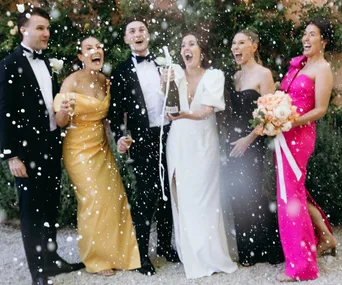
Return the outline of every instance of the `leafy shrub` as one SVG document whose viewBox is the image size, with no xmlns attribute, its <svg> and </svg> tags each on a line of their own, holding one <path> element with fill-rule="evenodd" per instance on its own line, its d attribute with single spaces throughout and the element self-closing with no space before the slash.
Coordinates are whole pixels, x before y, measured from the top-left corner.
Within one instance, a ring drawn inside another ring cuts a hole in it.
<svg viewBox="0 0 342 285">
<path fill-rule="evenodd" d="M 54 6 L 50 8 L 53 16 L 51 23 L 51 34 L 48 55 L 65 61 L 65 67 L 59 76 L 61 81 L 73 71 L 73 62 L 76 56 L 79 39 L 87 35 L 93 35 L 104 43 L 106 58 L 104 72 L 108 75 L 117 64 L 127 58 L 129 51 L 123 41 L 123 19 L 128 15 L 144 15 L 149 21 L 149 28 L 151 36 L 151 51 L 159 55 L 164 45 L 168 45 L 170 50 L 178 55 L 181 33 L 184 29 L 201 31 L 209 33 L 212 60 L 215 67 L 223 70 L 229 81 L 235 67 L 230 50 L 232 38 L 238 30 L 248 27 L 258 31 L 260 38 L 259 50 L 264 65 L 272 70 L 275 81 L 279 81 L 288 68 L 288 63 L 291 58 L 301 53 L 301 37 L 305 20 L 314 17 L 331 19 L 335 26 L 336 51 L 342 52 L 342 26 L 338 19 L 339 14 L 342 10 L 342 0 L 336 0 L 331 7 L 328 1 L 323 5 L 301 4 L 298 25 L 287 18 L 288 8 L 282 6 L 278 0 L 267 0 L 249 1 L 249 5 L 241 4 L 243 1 L 195 0 L 188 0 L 188 5 L 181 10 L 151 10 L 148 5 L 139 0 L 122 0 L 119 7 L 113 0 L 91 1 L 66 1 L 54 1 Z M 335 223 L 342 223 L 342 216 L 337 212 L 341 209 L 342 199 L 341 194 L 342 168 L 341 127 L 342 117 L 336 112 L 331 112 L 317 124 L 317 148 L 308 166 L 309 174 L 307 184 L 308 188 L 321 206 L 328 212 Z M 15 34 L 16 12 L 10 9 L 15 7 L 11 0 L 2 0 L 0 8 L 0 60 L 16 47 L 18 40 Z M 6 162 L 0 165 L 0 207 L 6 211 L 8 218 L 17 217 L 16 194 L 13 187 L 13 180 L 8 171 Z M 67 175 L 63 171 L 62 182 L 62 193 L 60 211 L 60 224 L 76 224 L 76 200 Z M 134 183 L 132 183 L 132 169 L 123 165 L 120 156 L 115 154 L 130 200 L 134 199 Z M 264 186 L 274 192 L 273 176 L 274 168 L 269 163 Z M 47 6 L 48 1 L 37 1 Z"/>
</svg>

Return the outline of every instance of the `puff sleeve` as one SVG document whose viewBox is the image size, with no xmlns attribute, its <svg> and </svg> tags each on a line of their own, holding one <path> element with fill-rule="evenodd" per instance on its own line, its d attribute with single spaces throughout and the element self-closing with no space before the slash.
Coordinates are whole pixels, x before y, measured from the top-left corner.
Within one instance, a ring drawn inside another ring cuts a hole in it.
<svg viewBox="0 0 342 285">
<path fill-rule="evenodd" d="M 224 90 L 224 84 L 225 80 L 224 75 L 222 71 L 217 69 L 211 69 L 213 70 L 208 70 L 204 76 L 203 81 L 203 91 L 201 99 L 201 104 L 213 107 L 215 112 L 222 111 L 225 109 Z"/>
<path fill-rule="evenodd" d="M 172 67 L 174 69 L 175 77 L 175 82 L 178 87 L 180 84 L 180 83 L 185 76 L 185 73 L 183 69 L 180 65 L 177 64 L 173 64 Z"/>
</svg>

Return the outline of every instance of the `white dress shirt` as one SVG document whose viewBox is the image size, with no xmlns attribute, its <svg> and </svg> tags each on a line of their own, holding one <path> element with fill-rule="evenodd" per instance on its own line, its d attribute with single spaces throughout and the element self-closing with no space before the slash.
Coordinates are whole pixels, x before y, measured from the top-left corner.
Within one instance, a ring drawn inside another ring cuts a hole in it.
<svg viewBox="0 0 342 285">
<path fill-rule="evenodd" d="M 39 59 L 33 59 L 33 50 L 22 43 L 20 44 L 31 52 L 24 51 L 24 55 L 25 54 L 32 68 L 40 88 L 47 110 L 49 114 L 50 130 L 51 131 L 55 130 L 57 127 L 53 106 L 52 81 L 49 71 L 44 61 Z M 39 53 L 42 51 L 38 52 Z"/>
<path fill-rule="evenodd" d="M 132 57 L 132 60 L 135 67 L 146 105 L 149 122 L 150 127 L 154 127 L 161 126 L 162 118 L 163 105 L 164 97 L 160 90 L 161 88 L 161 81 L 160 75 L 154 62 L 152 61 L 148 62 L 146 60 L 138 64 L 135 57 Z M 164 118 L 162 125 L 166 125 L 170 122 Z M 138 55 L 133 53 L 132 52 L 133 56 L 137 56 Z M 147 55 L 150 53 L 148 51 Z"/>
</svg>

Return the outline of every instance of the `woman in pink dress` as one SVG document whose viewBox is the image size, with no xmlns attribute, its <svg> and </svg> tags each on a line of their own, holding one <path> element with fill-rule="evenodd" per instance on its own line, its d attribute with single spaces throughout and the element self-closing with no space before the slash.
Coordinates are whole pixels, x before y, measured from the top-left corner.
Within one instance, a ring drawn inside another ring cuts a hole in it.
<svg viewBox="0 0 342 285">
<path fill-rule="evenodd" d="M 324 58 L 324 52 L 331 43 L 332 33 L 331 24 L 325 20 L 312 20 L 306 27 L 302 41 L 304 50 L 303 55 L 291 60 L 289 71 L 282 81 L 280 89 L 290 95 L 300 115 L 299 119 L 294 123 L 291 130 L 283 133 L 287 144 L 302 174 L 300 180 L 297 179 L 284 154 L 282 152 L 283 167 L 287 199 L 287 203 L 280 198 L 280 189 L 279 176 L 277 181 L 278 218 L 282 245 L 285 257 L 286 266 L 285 271 L 277 276 L 278 281 L 285 282 L 316 279 L 318 275 L 316 256 L 330 249 L 335 249 L 337 242 L 324 214 L 305 188 L 306 166 L 309 158 L 314 150 L 316 136 L 315 121 L 323 117 L 327 110 L 332 89 L 333 75 L 329 64 Z"/>
</svg>

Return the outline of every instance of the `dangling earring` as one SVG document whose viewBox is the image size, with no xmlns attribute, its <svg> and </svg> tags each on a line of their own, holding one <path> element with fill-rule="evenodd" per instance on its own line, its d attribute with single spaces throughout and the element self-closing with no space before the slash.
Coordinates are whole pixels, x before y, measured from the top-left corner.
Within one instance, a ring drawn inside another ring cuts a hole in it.
<svg viewBox="0 0 342 285">
<path fill-rule="evenodd" d="M 203 61 L 204 60 L 204 56 L 202 52 L 201 55 L 200 60 Z"/>
<path fill-rule="evenodd" d="M 82 68 L 83 70 L 85 65 L 83 61 L 82 60 L 81 64 L 82 62 Z"/>
</svg>

